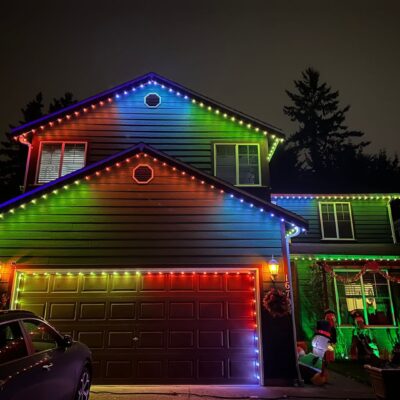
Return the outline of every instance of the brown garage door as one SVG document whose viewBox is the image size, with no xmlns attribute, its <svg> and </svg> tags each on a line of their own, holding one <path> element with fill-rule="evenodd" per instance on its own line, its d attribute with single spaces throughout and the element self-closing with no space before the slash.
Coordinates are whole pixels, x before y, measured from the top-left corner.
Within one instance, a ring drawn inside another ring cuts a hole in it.
<svg viewBox="0 0 400 400">
<path fill-rule="evenodd" d="M 16 280 L 19 284 L 16 307 L 31 310 L 43 316 L 60 330 L 87 344 L 93 350 L 95 378 L 97 382 L 130 384 L 165 383 L 225 383 L 243 384 L 258 383 L 258 359 L 255 306 L 255 275 L 248 273 L 193 273 L 183 272 L 165 273 L 155 272 L 138 274 L 134 272 L 70 273 L 61 272 L 55 273 L 25 273 Z"/>
</svg>

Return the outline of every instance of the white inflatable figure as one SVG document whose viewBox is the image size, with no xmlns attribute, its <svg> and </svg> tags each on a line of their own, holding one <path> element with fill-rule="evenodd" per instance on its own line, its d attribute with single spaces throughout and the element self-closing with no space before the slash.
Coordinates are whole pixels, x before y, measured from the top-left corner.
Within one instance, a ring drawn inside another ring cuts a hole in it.
<svg viewBox="0 0 400 400">
<path fill-rule="evenodd" d="M 312 340 L 313 353 L 316 357 L 320 357 L 321 361 L 330 345 L 330 338 L 318 334 L 317 333 Z"/>
</svg>

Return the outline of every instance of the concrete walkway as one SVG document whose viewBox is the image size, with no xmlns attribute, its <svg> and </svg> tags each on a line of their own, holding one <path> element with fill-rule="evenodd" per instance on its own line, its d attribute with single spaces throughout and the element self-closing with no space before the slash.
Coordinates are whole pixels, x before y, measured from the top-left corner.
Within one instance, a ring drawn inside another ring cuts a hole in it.
<svg viewBox="0 0 400 400">
<path fill-rule="evenodd" d="M 322 387 L 318 387 L 307 385 L 303 387 L 262 387 L 254 385 L 213 386 L 199 385 L 193 385 L 135 386 L 96 385 L 92 387 L 91 400 L 165 400 L 170 399 L 185 400 L 242 399 L 287 399 L 291 398 L 308 399 L 375 399 L 372 388 L 330 371 L 330 383 Z"/>
</svg>

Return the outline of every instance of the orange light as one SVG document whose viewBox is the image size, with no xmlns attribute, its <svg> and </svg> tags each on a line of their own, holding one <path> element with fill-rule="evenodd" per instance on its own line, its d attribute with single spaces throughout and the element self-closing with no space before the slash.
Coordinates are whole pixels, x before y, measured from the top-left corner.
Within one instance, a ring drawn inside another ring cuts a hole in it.
<svg viewBox="0 0 400 400">
<path fill-rule="evenodd" d="M 273 258 L 270 259 L 268 263 L 268 266 L 271 277 L 272 280 L 275 281 L 278 275 L 279 271 L 279 263 Z"/>
</svg>

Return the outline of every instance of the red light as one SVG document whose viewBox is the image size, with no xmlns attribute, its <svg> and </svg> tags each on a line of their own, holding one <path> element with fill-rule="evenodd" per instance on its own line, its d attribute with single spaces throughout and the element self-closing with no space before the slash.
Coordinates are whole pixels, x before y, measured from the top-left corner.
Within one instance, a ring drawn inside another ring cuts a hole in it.
<svg viewBox="0 0 400 400">
<path fill-rule="evenodd" d="M 193 176 L 190 178 L 193 180 L 196 178 Z"/>
<path fill-rule="evenodd" d="M 108 167 L 106 167 L 106 171 L 110 171 L 110 168 Z"/>
<path fill-rule="evenodd" d="M 60 123 L 63 121 L 61 120 L 63 119 L 59 118 L 56 120 Z"/>
<path fill-rule="evenodd" d="M 75 116 L 79 116 L 79 112 L 75 111 L 74 114 Z"/>
<path fill-rule="evenodd" d="M 89 176 L 85 176 L 85 179 L 88 180 L 91 178 Z"/>
<path fill-rule="evenodd" d="M 49 124 L 51 127 L 55 124 L 53 122 L 49 122 Z"/>
<path fill-rule="evenodd" d="M 129 164 L 130 160 L 129 157 L 128 159 L 127 157 L 126 162 L 128 162 Z"/>
<path fill-rule="evenodd" d="M 148 156 L 145 152 L 144 157 L 146 158 Z"/>
<path fill-rule="evenodd" d="M 72 117 L 70 115 L 66 115 L 66 117 L 68 120 Z"/>
<path fill-rule="evenodd" d="M 155 158 L 153 158 L 153 161 L 155 162 L 159 161 Z"/>
<path fill-rule="evenodd" d="M 91 106 L 92 109 L 95 109 L 96 107 L 93 103 Z"/>
<path fill-rule="evenodd" d="M 100 174 L 100 172 L 98 171 L 96 171 L 96 175 L 99 176 Z"/>
<path fill-rule="evenodd" d="M 108 102 L 111 103 L 112 102 L 112 98 L 108 98 Z"/>
<path fill-rule="evenodd" d="M 136 158 L 139 158 L 140 157 L 139 154 L 136 154 Z"/>
<path fill-rule="evenodd" d="M 174 171 L 176 171 L 176 168 L 174 167 L 171 169 Z"/>
<path fill-rule="evenodd" d="M 83 110 L 86 114 L 87 110 L 88 112 L 87 108 L 83 108 Z"/>
<path fill-rule="evenodd" d="M 201 184 L 204 184 L 206 182 L 202 181 L 201 180 Z"/>
<path fill-rule="evenodd" d="M 116 163 L 116 166 L 119 167 L 120 167 L 120 163 Z"/>
<path fill-rule="evenodd" d="M 103 103 L 105 102 L 101 101 L 98 103 L 102 106 L 105 104 Z"/>
<path fill-rule="evenodd" d="M 159 275 L 162 275 L 164 273 L 160 272 L 159 271 Z"/>
<path fill-rule="evenodd" d="M 44 126 L 42 124 L 40 127 L 41 130 L 44 130 Z"/>
</svg>

